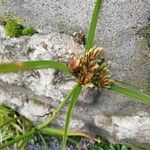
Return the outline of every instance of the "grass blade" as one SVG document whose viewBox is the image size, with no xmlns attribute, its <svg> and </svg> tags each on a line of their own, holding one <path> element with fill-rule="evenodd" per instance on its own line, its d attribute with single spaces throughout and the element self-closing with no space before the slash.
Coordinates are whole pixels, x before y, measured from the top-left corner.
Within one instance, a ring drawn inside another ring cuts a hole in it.
<svg viewBox="0 0 150 150">
<path fill-rule="evenodd" d="M 13 122 L 11 123 L 12 127 L 16 129 L 16 131 L 18 131 L 22 133 L 23 133 L 23 131 L 19 125 L 17 123 Z"/>
<path fill-rule="evenodd" d="M 20 143 L 19 144 L 17 148 L 17 150 L 25 150 L 25 147 L 29 139 L 25 139 Z"/>
<path fill-rule="evenodd" d="M 2 145 L 0 145 L 0 149 L 5 148 L 3 147 L 7 147 L 18 142 L 28 138 L 28 139 L 32 137 L 35 133 L 36 130 L 34 129 L 32 130 L 27 132 L 22 135 L 17 137 L 10 141 Z"/>
<path fill-rule="evenodd" d="M 47 127 L 45 128 L 43 128 L 39 130 L 41 133 L 48 135 L 53 135 L 64 136 L 64 129 L 49 128 Z M 86 132 L 78 131 L 68 131 L 68 136 L 81 136 L 94 141 L 96 142 L 100 142 L 100 140 L 95 138 L 95 137 Z"/>
<path fill-rule="evenodd" d="M 92 47 L 93 47 L 94 38 L 96 29 L 97 22 L 100 10 L 102 4 L 102 0 L 96 0 L 96 2 L 93 12 L 91 21 L 88 33 L 88 35 L 85 48 L 85 53 Z"/>
<path fill-rule="evenodd" d="M 133 88 L 132 87 L 124 86 L 120 84 L 113 84 L 111 88 L 109 89 L 113 92 L 118 93 L 129 97 L 136 100 L 148 105 L 150 105 L 150 96 L 145 94 L 144 93 Z"/>
<path fill-rule="evenodd" d="M 72 117 L 73 109 L 75 106 L 75 104 L 82 89 L 82 86 L 78 84 L 77 85 L 73 93 L 72 94 L 71 100 L 69 105 L 66 118 L 65 125 L 65 129 L 63 139 L 62 146 L 62 150 L 65 150 L 66 149 L 67 137 L 69 127 L 71 118 Z"/>
<path fill-rule="evenodd" d="M 76 89 L 77 85 L 75 86 L 74 86 L 72 90 L 65 96 L 64 100 L 61 101 L 61 102 L 53 113 L 51 117 L 51 114 L 48 119 L 43 123 L 38 125 L 37 128 L 38 129 L 40 129 L 47 126 L 48 125 L 53 121 L 58 113 L 63 107 L 65 104 L 70 98 L 75 89 Z"/>
<path fill-rule="evenodd" d="M 49 150 L 48 145 L 43 136 L 39 131 L 38 133 L 44 145 L 44 150 Z"/>
<path fill-rule="evenodd" d="M 0 128 L 4 127 L 4 126 L 9 124 L 17 120 L 17 119 L 21 119 L 23 117 L 17 117 L 12 119 L 11 119 L 7 121 L 2 124 L 0 124 Z"/>
<path fill-rule="evenodd" d="M 51 60 L 39 60 L 37 61 L 15 61 L 11 63 L 6 63 L 0 64 L 0 73 L 18 72 L 19 71 L 28 71 L 38 69 L 42 69 L 51 68 L 55 69 L 60 70 L 66 73 L 70 73 L 70 71 L 66 64 Z"/>
</svg>

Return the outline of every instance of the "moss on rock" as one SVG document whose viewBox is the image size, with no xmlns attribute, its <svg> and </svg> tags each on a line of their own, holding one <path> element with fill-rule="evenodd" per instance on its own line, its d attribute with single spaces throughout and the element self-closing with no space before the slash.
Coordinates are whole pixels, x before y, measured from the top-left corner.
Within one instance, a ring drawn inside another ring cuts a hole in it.
<svg viewBox="0 0 150 150">
<path fill-rule="evenodd" d="M 150 27 L 146 29 L 145 29 L 143 33 L 146 38 L 150 38 Z"/>
<path fill-rule="evenodd" d="M 32 27 L 27 27 L 29 28 L 26 28 L 22 30 L 22 35 L 29 36 L 31 36 L 35 34 L 36 33 L 38 32 Z"/>
<path fill-rule="evenodd" d="M 14 37 L 27 36 L 31 36 L 35 34 L 36 33 L 38 32 L 32 27 L 28 27 L 26 28 L 22 25 L 16 22 L 18 21 L 14 20 L 9 20 L 7 21 L 6 21 L 4 25 L 5 27 L 6 35 L 8 35 L 10 37 Z"/>
<path fill-rule="evenodd" d="M 18 37 L 22 35 L 22 30 L 24 29 L 22 25 L 17 23 L 15 20 L 10 20 L 6 22 L 5 28 L 6 34 L 10 37 Z"/>
</svg>

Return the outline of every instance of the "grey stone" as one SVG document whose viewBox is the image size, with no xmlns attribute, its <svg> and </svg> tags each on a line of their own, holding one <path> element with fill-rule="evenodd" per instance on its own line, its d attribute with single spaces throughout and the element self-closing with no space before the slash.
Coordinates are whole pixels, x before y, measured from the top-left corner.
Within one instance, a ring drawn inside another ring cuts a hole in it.
<svg viewBox="0 0 150 150">
<path fill-rule="evenodd" d="M 106 116 L 101 115 L 97 115 L 93 117 L 95 125 L 99 128 L 100 128 L 108 133 L 105 133 L 110 136 L 108 137 L 115 137 L 116 140 L 121 141 L 126 141 L 126 142 L 134 144 L 135 140 L 138 143 L 149 143 L 150 139 L 150 132 L 149 128 L 150 120 L 150 115 L 144 112 L 137 112 L 139 113 L 134 115 L 128 116 L 118 116 L 112 115 L 114 116 L 110 116 L 104 115 Z M 147 149 L 149 148 L 150 144 L 147 144 Z M 132 140 L 132 141 L 129 140 L 133 139 Z"/>
<path fill-rule="evenodd" d="M 0 6 L 0 19 L 10 15 L 23 20 L 25 19 L 27 24 L 35 26 L 42 35 L 37 34 L 32 37 L 23 37 L 10 39 L 6 37 L 2 27 L 0 27 L 0 56 L 1 62 L 19 59 L 27 60 L 48 59 L 53 59 L 65 62 L 71 57 L 82 52 L 82 46 L 75 43 L 70 35 L 75 31 L 83 31 L 86 35 L 94 1 L 90 0 L 86 1 L 74 0 L 63 0 L 59 1 L 39 0 L 38 1 L 32 0 L 8 0 Z M 98 22 L 97 30 L 95 39 L 95 43 L 103 47 L 105 56 L 110 65 L 111 72 L 114 78 L 124 81 L 134 86 L 138 89 L 150 95 L 150 54 L 150 49 L 146 40 L 140 32 L 149 24 L 148 19 L 150 14 L 149 12 L 150 4 L 149 0 L 108 0 L 104 0 L 100 18 Z M 150 132 L 149 121 L 150 107 L 134 101 L 126 97 L 114 94 L 106 90 L 100 93 L 96 92 L 95 94 L 89 92 L 85 90 L 82 94 L 75 109 L 73 120 L 79 120 L 79 126 L 73 125 L 71 126 L 78 129 L 82 129 L 90 132 L 94 134 L 105 136 L 114 142 L 128 142 L 149 149 L 150 142 L 148 133 Z M 27 108 L 20 107 L 22 103 L 19 94 L 14 97 L 14 93 L 6 90 L 12 87 L 16 87 L 16 91 L 20 89 L 27 90 L 27 94 L 23 92 L 23 95 L 33 95 L 29 99 L 29 107 L 30 105 L 30 99 L 37 97 L 38 100 L 51 106 L 51 112 L 55 108 L 66 93 L 73 86 L 74 82 L 71 77 L 60 72 L 51 69 L 47 70 L 37 70 L 37 71 L 14 74 L 1 75 L 0 77 L 2 84 L 0 89 L 4 96 L 0 96 L 0 101 L 14 108 L 18 107 L 18 111 L 36 123 L 46 118 L 47 117 L 33 117 Z M 56 125 L 63 126 L 66 107 L 65 109 L 56 121 L 55 120 Z M 45 113 L 45 109 L 41 110 L 39 107 L 41 114 Z M 10 98 L 13 103 L 7 103 Z M 26 100 L 25 96 L 22 99 Z M 5 90 L 3 87 L 5 84 Z M 15 101 L 21 101 L 18 103 Z M 67 34 L 62 34 L 64 32 Z"/>
</svg>

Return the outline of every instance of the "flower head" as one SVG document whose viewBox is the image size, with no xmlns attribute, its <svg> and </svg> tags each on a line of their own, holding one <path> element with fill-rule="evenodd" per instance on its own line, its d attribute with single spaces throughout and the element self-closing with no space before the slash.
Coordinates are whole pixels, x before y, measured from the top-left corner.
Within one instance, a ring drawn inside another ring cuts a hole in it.
<svg viewBox="0 0 150 150">
<path fill-rule="evenodd" d="M 96 46 L 92 48 L 85 54 L 85 56 L 76 57 L 69 60 L 68 65 L 73 75 L 77 78 L 77 82 L 82 85 L 85 86 L 85 85 L 87 86 L 91 85 L 99 88 L 105 88 L 105 87 L 109 88 L 111 85 L 113 81 L 109 72 L 107 64 L 103 61 L 99 62 L 98 56 L 99 57 L 100 53 L 101 55 L 102 48 Z"/>
</svg>

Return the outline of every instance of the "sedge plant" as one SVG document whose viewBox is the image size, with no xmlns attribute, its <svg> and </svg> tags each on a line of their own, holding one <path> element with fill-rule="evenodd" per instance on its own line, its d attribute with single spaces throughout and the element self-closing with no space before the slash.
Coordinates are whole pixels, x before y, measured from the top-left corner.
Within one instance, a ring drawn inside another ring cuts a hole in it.
<svg viewBox="0 0 150 150">
<path fill-rule="evenodd" d="M 90 25 L 84 52 L 80 57 L 76 57 L 69 60 L 68 64 L 61 63 L 53 60 L 49 60 L 27 61 L 15 61 L 10 63 L 6 63 L 0 64 L 0 73 L 5 73 L 23 71 L 31 71 L 37 69 L 43 69 L 50 68 L 59 70 L 72 75 L 76 78 L 76 85 L 74 85 L 73 89 L 68 93 L 55 110 L 52 115 L 49 116 L 47 120 L 40 124 L 34 127 L 29 131 L 1 145 L 0 148 L 6 147 L 17 142 L 30 139 L 37 132 L 42 134 L 55 135 L 63 136 L 62 145 L 62 150 L 66 150 L 67 136 L 81 136 L 97 141 L 93 136 L 87 133 L 79 131 L 73 131 L 69 130 L 71 120 L 74 108 L 80 94 L 83 88 L 90 87 L 88 86 L 97 88 L 101 90 L 107 88 L 110 92 L 114 92 L 120 94 L 130 97 L 131 99 L 139 101 L 147 105 L 150 105 L 150 96 L 145 94 L 142 92 L 136 89 L 126 85 L 113 79 L 108 69 L 108 66 L 103 60 L 99 59 L 100 53 L 101 55 L 102 48 L 93 45 L 94 41 L 95 34 L 97 22 L 102 2 L 101 0 L 96 0 Z M 67 112 L 66 116 L 65 125 L 64 129 L 60 129 L 52 128 L 50 126 L 52 122 L 57 116 L 59 112 L 63 107 L 67 101 L 70 101 Z"/>
</svg>

